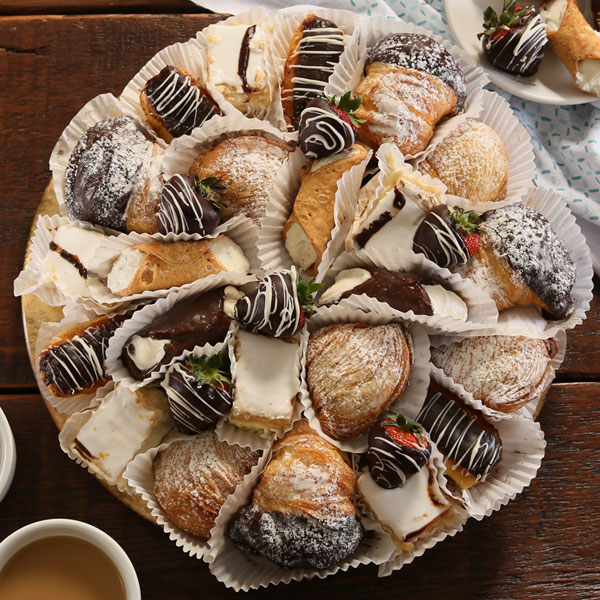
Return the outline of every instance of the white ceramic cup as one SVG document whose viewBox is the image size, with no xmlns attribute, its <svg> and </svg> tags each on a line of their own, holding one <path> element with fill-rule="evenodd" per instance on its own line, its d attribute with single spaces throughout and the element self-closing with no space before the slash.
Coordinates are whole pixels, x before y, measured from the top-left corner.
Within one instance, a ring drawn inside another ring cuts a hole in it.
<svg viewBox="0 0 600 600">
<path fill-rule="evenodd" d="M 0 408 L 0 502 L 2 501 L 11 486 L 15 470 L 16 462 L 16 450 L 14 438 L 9 424 L 3 411 Z"/>
<path fill-rule="evenodd" d="M 49 519 L 32 523 L 17 530 L 0 542 L 0 571 L 8 560 L 19 550 L 34 541 L 48 537 L 59 536 L 69 536 L 85 540 L 93 544 L 108 556 L 118 569 L 124 584 L 127 600 L 141 600 L 141 593 L 138 578 L 130 559 L 118 543 L 103 531 L 85 522 L 68 519 Z"/>
</svg>

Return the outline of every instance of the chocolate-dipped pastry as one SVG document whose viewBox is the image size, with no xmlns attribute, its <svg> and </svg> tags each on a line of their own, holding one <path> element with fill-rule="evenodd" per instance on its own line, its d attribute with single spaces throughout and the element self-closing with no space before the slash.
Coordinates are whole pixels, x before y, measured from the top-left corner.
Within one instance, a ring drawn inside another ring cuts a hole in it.
<svg viewBox="0 0 600 600">
<path fill-rule="evenodd" d="M 63 397 L 75 395 L 84 392 L 91 391 L 103 385 L 109 378 L 104 369 L 104 363 L 109 339 L 124 320 L 123 316 L 119 315 L 111 317 L 103 316 L 78 326 L 57 336 L 40 354 L 39 367 L 41 378 L 53 395 Z"/>
<path fill-rule="evenodd" d="M 481 216 L 473 211 L 463 211 L 458 208 L 451 209 L 444 205 L 439 205 L 432 209 L 421 223 L 415 233 L 413 241 L 413 251 L 424 255 L 433 262 L 442 267 L 451 267 L 466 264 L 476 249 L 473 244 L 478 245 L 477 237 L 480 233 L 479 228 L 475 223 Z"/>
<path fill-rule="evenodd" d="M 225 339 L 231 321 L 223 311 L 224 297 L 223 288 L 218 288 L 180 302 L 164 314 L 156 318 L 153 322 L 134 333 L 125 343 L 121 355 L 121 360 L 133 378 L 141 381 L 185 351 L 201 345 L 217 343 Z"/>
<path fill-rule="evenodd" d="M 368 268 L 355 268 L 342 271 L 336 276 L 335 283 L 322 294 L 319 299 L 319 304 L 329 304 L 351 296 L 364 294 L 387 304 L 399 311 L 405 312 L 412 311 L 416 314 L 446 316 L 465 321 L 467 317 L 468 309 L 463 300 L 456 294 L 427 276 L 409 273 L 395 272 L 374 267 Z"/>
<path fill-rule="evenodd" d="M 313 15 L 308 16 L 301 24 L 293 37 L 288 58 L 284 70 L 282 85 L 282 100 L 286 121 L 297 129 L 302 112 L 310 100 L 321 95 L 344 49 L 344 33 L 332 21 Z"/>
<path fill-rule="evenodd" d="M 417 417 L 417 421 L 426 429 L 441 452 L 445 455 L 448 468 L 446 473 L 464 489 L 484 481 L 502 457 L 502 444 L 497 430 L 476 411 L 465 405 L 449 391 L 432 382 L 423 406 Z"/>
<path fill-rule="evenodd" d="M 311 159 L 322 158 L 348 149 L 356 142 L 356 127 L 360 122 L 352 112 L 362 103 L 360 99 L 351 99 L 349 91 L 337 101 L 334 95 L 331 99 L 321 98 L 316 98 L 310 101 L 302 112 L 299 127 L 299 141 L 300 147 L 306 157 Z"/>
<path fill-rule="evenodd" d="M 235 304 L 233 317 L 246 329 L 252 332 L 277 337 L 290 337 L 296 334 L 304 325 L 306 318 L 311 316 L 314 312 L 313 303 L 313 295 L 322 285 L 313 283 L 315 279 L 303 280 L 294 266 L 290 271 L 276 271 L 263 278 L 252 292 L 239 298 Z"/>
<path fill-rule="evenodd" d="M 217 354 L 211 357 L 203 356 L 197 358 L 190 356 L 185 361 L 176 363 L 168 369 L 161 384 L 167 394 L 171 414 L 179 431 L 186 434 L 194 434 L 206 429 L 217 422 L 221 417 L 228 413 L 232 405 L 230 369 L 224 367 L 221 356 Z"/>
<path fill-rule="evenodd" d="M 368 441 L 368 463 L 371 476 L 376 483 L 383 488 L 390 489 L 403 486 L 407 479 L 418 472 L 428 463 L 431 453 L 431 449 L 428 441 L 422 434 L 421 425 L 408 421 L 401 413 L 397 415 L 391 414 L 383 415 L 378 419 L 369 432 Z"/>
<path fill-rule="evenodd" d="M 391 64 L 406 69 L 411 69 L 427 73 L 437 78 L 454 90 L 457 97 L 457 103 L 451 114 L 454 115 L 463 112 L 467 93 L 464 75 L 458 64 L 450 53 L 439 43 L 426 35 L 407 33 L 390 34 L 370 49 L 365 64 L 365 69 L 370 64 L 379 62 Z"/>
<path fill-rule="evenodd" d="M 90 222 L 120 231 L 145 231 L 140 221 L 151 220 L 152 215 L 145 215 L 144 205 L 148 204 L 147 210 L 152 212 L 151 208 L 155 200 L 149 181 L 153 176 L 154 163 L 162 154 L 163 150 L 146 138 L 132 117 L 122 116 L 98 122 L 82 136 L 69 158 L 65 174 L 65 199 L 71 218 Z"/>
<path fill-rule="evenodd" d="M 163 186 L 157 218 L 159 234 L 173 233 L 178 234 L 182 233 L 208 235 L 216 228 L 220 220 L 220 216 L 218 208 L 220 195 L 224 187 L 217 178 L 210 178 L 193 180 L 190 176 L 176 174 L 167 181 Z"/>
<path fill-rule="evenodd" d="M 492 65 L 509 73 L 524 77 L 535 74 L 543 57 L 543 49 L 548 40 L 544 23 L 534 6 L 517 6 L 516 0 L 504 0 L 503 11 L 499 17 L 491 6 L 484 11 L 484 32 L 477 35 L 482 41 L 483 51 Z"/>
<path fill-rule="evenodd" d="M 220 115 L 221 111 L 204 88 L 195 81 L 190 74 L 177 67 L 167 65 L 155 76 L 150 79 L 140 93 L 140 101 L 144 111 L 150 123 L 168 143 L 172 139 L 191 132 L 194 128 L 200 126 L 214 115 Z"/>
</svg>

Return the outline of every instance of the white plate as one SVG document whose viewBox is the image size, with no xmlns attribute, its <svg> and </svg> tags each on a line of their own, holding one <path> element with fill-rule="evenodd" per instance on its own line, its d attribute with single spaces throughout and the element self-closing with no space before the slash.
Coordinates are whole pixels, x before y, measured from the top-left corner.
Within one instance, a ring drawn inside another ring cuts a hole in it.
<svg viewBox="0 0 600 600">
<path fill-rule="evenodd" d="M 463 49 L 475 58 L 485 70 L 492 82 L 510 93 L 522 98 L 545 104 L 565 105 L 580 104 L 595 101 L 596 97 L 582 92 L 576 88 L 568 71 L 548 44 L 544 50 L 544 57 L 536 74 L 530 77 L 522 78 L 511 75 L 492 66 L 483 53 L 481 42 L 476 35 L 483 30 L 483 12 L 490 4 L 499 13 L 503 4 L 502 0 L 443 0 L 448 22 L 453 35 Z M 583 0 L 580 4 L 582 10 L 590 5 L 589 0 Z M 534 2 L 538 7 L 542 2 Z"/>
</svg>

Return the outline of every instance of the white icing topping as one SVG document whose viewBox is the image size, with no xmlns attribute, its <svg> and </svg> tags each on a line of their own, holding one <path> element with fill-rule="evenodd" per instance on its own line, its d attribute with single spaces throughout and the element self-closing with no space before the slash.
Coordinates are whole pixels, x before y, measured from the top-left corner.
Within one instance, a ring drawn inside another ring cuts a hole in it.
<svg viewBox="0 0 600 600">
<path fill-rule="evenodd" d="M 430 299 L 434 316 L 449 317 L 463 322 L 467 320 L 468 311 L 467 306 L 463 300 L 454 292 L 445 288 L 441 285 L 422 285 Z"/>
<path fill-rule="evenodd" d="M 547 31 L 551 33 L 558 31 L 562 23 L 567 6 L 567 0 L 551 0 L 545 3 L 543 8 L 540 9 L 539 14 L 546 26 Z"/>
<path fill-rule="evenodd" d="M 285 246 L 288 252 L 294 261 L 302 270 L 306 270 L 317 261 L 318 256 L 308 237 L 299 223 L 295 221 L 293 221 L 286 233 L 285 240 Z"/>
<path fill-rule="evenodd" d="M 579 71 L 576 75 L 576 83 L 578 87 L 584 91 L 595 95 L 600 96 L 600 60 L 594 59 L 586 59 L 578 62 L 578 67 Z"/>
<path fill-rule="evenodd" d="M 128 354 L 138 369 L 142 371 L 149 369 L 161 361 L 165 355 L 164 347 L 172 341 L 168 339 L 156 339 L 134 335 L 127 349 Z M 133 348 L 133 353 L 130 349 Z"/>
<path fill-rule="evenodd" d="M 225 270 L 232 272 L 247 273 L 250 267 L 249 262 L 240 246 L 226 236 L 220 236 L 211 241 L 210 247 L 211 251 L 218 262 L 223 266 Z"/>
<path fill-rule="evenodd" d="M 125 248 L 118 257 L 113 264 L 107 278 L 107 285 L 112 292 L 116 293 L 127 288 L 133 280 L 138 270 L 144 261 L 146 254 L 142 251 L 130 248 Z"/>
<path fill-rule="evenodd" d="M 368 270 L 360 268 L 354 268 L 341 271 L 336 275 L 334 283 L 320 296 L 318 303 L 320 305 L 328 304 L 338 301 L 344 293 L 353 289 L 371 278 L 371 274 Z"/>
</svg>

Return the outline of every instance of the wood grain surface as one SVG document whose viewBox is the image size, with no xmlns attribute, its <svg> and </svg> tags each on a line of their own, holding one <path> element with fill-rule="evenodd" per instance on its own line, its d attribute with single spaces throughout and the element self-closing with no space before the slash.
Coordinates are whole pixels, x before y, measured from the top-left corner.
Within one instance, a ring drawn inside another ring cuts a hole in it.
<svg viewBox="0 0 600 600">
<path fill-rule="evenodd" d="M 183 554 L 159 528 L 146 521 L 111 496 L 96 480 L 63 454 L 59 448 L 56 429 L 37 391 L 25 347 L 19 301 L 12 297 L 12 281 L 21 268 L 32 218 L 50 177 L 47 164 L 54 143 L 69 120 L 92 96 L 109 91 L 117 94 L 142 65 L 163 46 L 192 37 L 198 29 L 219 19 L 217 15 L 185 14 L 60 16 L 75 9 L 75 1 L 26 0 L 19 11 L 29 16 L 0 17 L 0 117 L 5 139 L 0 148 L 0 212 L 3 228 L 0 261 L 1 300 L 0 307 L 0 404 L 12 426 L 17 444 L 18 461 L 14 484 L 0 507 L 0 539 L 28 522 L 51 517 L 77 518 L 92 523 L 116 538 L 130 556 L 140 578 L 143 599 L 229 598 L 235 595 L 211 577 L 205 564 Z M 568 334 L 568 355 L 539 418 L 548 442 L 546 457 L 534 483 L 506 508 L 481 522 L 471 520 L 461 534 L 444 542 L 389 578 L 377 579 L 376 568 L 363 568 L 329 578 L 275 587 L 247 594 L 253 598 L 303 598 L 311 594 L 339 599 L 394 598 L 399 595 L 421 599 L 478 600 L 539 600 L 600 598 L 600 515 L 596 499 L 600 493 L 598 458 L 600 447 L 600 421 L 596 416 L 600 387 L 599 325 L 600 321 L 600 284 L 596 278 L 594 301 L 586 322 Z M 116 2 L 81 2 L 78 12 L 113 11 Z M 127 3 L 130 11 L 153 12 L 168 4 L 167 0 L 152 2 Z M 0 0 L 0 14 L 4 14 L 19 3 Z"/>
</svg>

